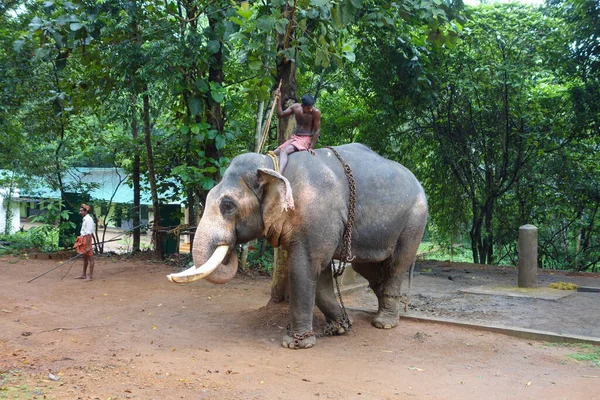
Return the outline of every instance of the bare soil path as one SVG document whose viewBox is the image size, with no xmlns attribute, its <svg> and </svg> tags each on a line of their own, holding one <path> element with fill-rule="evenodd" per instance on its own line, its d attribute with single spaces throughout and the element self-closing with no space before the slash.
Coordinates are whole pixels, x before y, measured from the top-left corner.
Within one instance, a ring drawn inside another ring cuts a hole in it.
<svg viewBox="0 0 600 400">
<path fill-rule="evenodd" d="M 394 330 L 377 330 L 370 325 L 371 314 L 351 310 L 355 328 L 345 336 L 319 338 L 316 347 L 310 350 L 294 351 L 280 348 L 280 339 L 287 320 L 287 305 L 265 308 L 270 292 L 268 279 L 239 276 L 228 284 L 217 286 L 203 281 L 187 285 L 173 285 L 164 277 L 172 268 L 157 262 L 119 258 L 97 258 L 95 280 L 89 283 L 73 279 L 81 270 L 80 259 L 63 280 L 68 264 L 30 284 L 26 281 L 58 265 L 52 260 L 33 260 L 5 257 L 0 259 L 0 398 L 79 399 L 464 399 L 592 399 L 600 393 L 600 368 L 587 361 L 578 361 L 568 356 L 578 349 L 439 324 L 404 321 Z M 413 284 L 413 295 L 437 298 L 441 292 L 427 294 L 418 282 L 428 279 L 423 275 Z M 351 301 L 369 309 L 369 304 L 351 296 Z M 317 326 L 323 322 L 318 316 L 315 322 Z"/>
</svg>

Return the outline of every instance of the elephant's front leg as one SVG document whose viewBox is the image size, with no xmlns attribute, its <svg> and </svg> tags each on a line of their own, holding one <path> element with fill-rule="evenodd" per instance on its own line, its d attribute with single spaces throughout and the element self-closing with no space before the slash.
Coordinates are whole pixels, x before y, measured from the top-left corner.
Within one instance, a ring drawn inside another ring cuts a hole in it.
<svg viewBox="0 0 600 400">
<path fill-rule="evenodd" d="M 331 336 L 336 335 L 341 335 L 347 332 L 351 325 L 351 322 L 348 316 L 340 306 L 337 301 L 334 293 L 332 272 L 328 262 L 326 267 L 322 272 L 319 277 L 316 295 L 316 303 L 318 307 L 324 315 L 326 319 L 326 323 L 323 334 Z"/>
<path fill-rule="evenodd" d="M 288 252 L 288 257 L 289 269 L 288 274 L 290 294 L 290 304 L 289 308 L 291 324 L 289 330 L 283 337 L 281 346 L 292 349 L 313 348 L 316 343 L 316 337 L 313 331 L 313 311 L 315 300 L 315 295 L 317 276 L 317 268 L 313 267 L 308 252 L 302 248 L 297 248 Z"/>
</svg>

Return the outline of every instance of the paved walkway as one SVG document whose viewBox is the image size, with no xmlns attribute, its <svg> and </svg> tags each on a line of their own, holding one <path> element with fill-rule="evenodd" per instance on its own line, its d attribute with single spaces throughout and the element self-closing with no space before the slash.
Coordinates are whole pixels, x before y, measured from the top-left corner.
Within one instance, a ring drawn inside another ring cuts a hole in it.
<svg viewBox="0 0 600 400">
<path fill-rule="evenodd" d="M 454 264 L 436 261 L 417 262 L 408 312 L 402 314 L 401 318 L 426 320 L 474 326 L 516 335 L 529 335 L 540 340 L 568 341 L 572 338 L 596 344 L 600 343 L 600 293 L 550 289 L 548 284 L 558 282 L 569 282 L 585 288 L 600 288 L 600 275 L 592 273 L 571 273 L 564 271 L 538 270 L 536 289 L 523 289 L 517 287 L 518 268 L 495 266 L 479 266 L 475 264 Z M 343 296 L 347 308 L 374 313 L 378 307 L 377 299 L 364 280 L 357 275 L 356 288 Z M 408 285 L 403 285 L 405 294 Z"/>
</svg>

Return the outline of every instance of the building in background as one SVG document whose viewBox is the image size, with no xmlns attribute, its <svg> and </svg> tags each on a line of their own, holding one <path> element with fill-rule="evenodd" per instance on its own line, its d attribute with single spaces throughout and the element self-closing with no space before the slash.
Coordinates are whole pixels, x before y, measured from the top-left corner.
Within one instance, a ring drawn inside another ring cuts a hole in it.
<svg viewBox="0 0 600 400">
<path fill-rule="evenodd" d="M 12 191 L 8 188 L 0 188 L 0 234 L 12 234 L 17 232 L 20 228 L 20 213 L 19 192 L 19 188 L 14 188 Z"/>
</svg>

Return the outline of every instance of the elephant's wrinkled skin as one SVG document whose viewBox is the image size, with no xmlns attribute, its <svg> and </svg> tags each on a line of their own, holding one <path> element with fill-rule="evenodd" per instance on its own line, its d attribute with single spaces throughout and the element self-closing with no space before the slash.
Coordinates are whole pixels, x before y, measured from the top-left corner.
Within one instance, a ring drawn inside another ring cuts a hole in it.
<svg viewBox="0 0 600 400">
<path fill-rule="evenodd" d="M 204 279 L 214 283 L 224 283 L 234 278 L 238 267 L 235 246 L 263 236 L 274 246 L 280 246 L 288 251 L 290 302 L 291 334 L 303 334 L 312 331 L 313 311 L 314 302 L 326 317 L 328 330 L 345 333 L 341 323 L 342 311 L 335 298 L 329 264 L 331 259 L 340 257 L 344 229 L 348 216 L 349 185 L 342 165 L 330 149 L 316 149 L 317 157 L 303 151 L 292 154 L 283 176 L 273 170 L 272 160 L 267 156 L 254 153 L 243 154 L 234 158 L 219 184 L 209 192 L 204 213 L 196 231 L 193 249 L 193 256 L 196 267 L 205 262 L 219 245 L 228 246 L 229 250 L 220 265 Z M 412 173 L 400 164 L 384 159 L 363 145 L 349 144 L 335 148 L 352 170 L 356 185 L 356 206 L 351 252 L 356 258 L 352 263 L 353 269 L 368 280 L 379 301 L 379 309 L 372 324 L 380 329 L 398 326 L 400 289 L 404 274 L 413 262 L 426 225 L 427 203 L 423 189 Z M 313 347 L 316 341 L 314 335 L 295 342 L 286 334 L 282 343 L 284 347 L 304 348 Z"/>
</svg>

